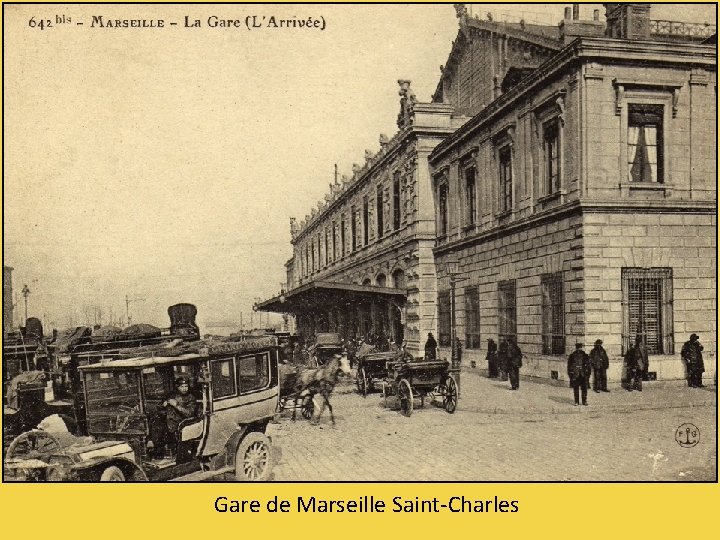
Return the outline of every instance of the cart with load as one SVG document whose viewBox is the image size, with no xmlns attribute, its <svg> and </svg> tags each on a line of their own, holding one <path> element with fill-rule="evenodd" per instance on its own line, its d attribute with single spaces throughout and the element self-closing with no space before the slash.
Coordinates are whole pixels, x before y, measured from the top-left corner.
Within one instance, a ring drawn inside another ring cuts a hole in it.
<svg viewBox="0 0 720 540">
<path fill-rule="evenodd" d="M 387 406 L 389 397 L 395 395 L 401 412 L 405 416 L 409 416 L 413 413 L 414 399 L 420 398 L 422 407 L 426 396 L 430 395 L 433 399 L 437 398 L 442 400 L 442 406 L 449 413 L 455 413 L 458 399 L 458 386 L 450 368 L 450 363 L 444 360 L 418 361 L 401 361 L 388 364 L 388 375 L 383 384 L 383 395 L 385 407 Z"/>
</svg>

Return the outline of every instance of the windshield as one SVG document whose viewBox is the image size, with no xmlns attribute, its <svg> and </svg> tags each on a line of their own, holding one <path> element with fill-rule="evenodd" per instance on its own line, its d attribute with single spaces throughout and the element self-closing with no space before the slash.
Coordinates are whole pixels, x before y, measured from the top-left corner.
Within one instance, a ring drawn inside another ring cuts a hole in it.
<svg viewBox="0 0 720 540">
<path fill-rule="evenodd" d="M 131 371 L 112 371 L 106 372 L 85 372 L 86 408 L 89 433 L 118 433 L 141 434 L 146 432 L 145 416 L 141 414 L 139 381 L 137 372 Z"/>
</svg>

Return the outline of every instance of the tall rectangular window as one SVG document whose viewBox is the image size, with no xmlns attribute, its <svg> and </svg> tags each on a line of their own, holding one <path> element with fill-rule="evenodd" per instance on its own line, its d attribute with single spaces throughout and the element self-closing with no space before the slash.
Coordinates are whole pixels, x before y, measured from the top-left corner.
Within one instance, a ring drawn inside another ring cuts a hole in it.
<svg viewBox="0 0 720 540">
<path fill-rule="evenodd" d="M 330 248 L 329 235 L 329 230 L 327 229 L 326 228 L 324 236 L 325 246 L 325 266 L 328 266 L 330 261 L 330 253 L 329 246 Z"/>
<path fill-rule="evenodd" d="M 314 272 L 316 268 L 315 265 L 315 246 L 314 239 L 311 243 L 311 271 Z"/>
<path fill-rule="evenodd" d="M 333 221 L 332 224 L 332 258 L 334 262 L 338 257 L 337 250 L 337 244 L 336 240 L 337 236 L 337 225 L 335 221 Z"/>
<path fill-rule="evenodd" d="M 395 172 L 393 179 L 393 229 L 397 231 L 400 227 L 401 217 L 400 214 L 401 206 L 400 179 L 400 172 Z"/>
<path fill-rule="evenodd" d="M 357 248 L 357 211 L 354 205 L 351 209 L 351 251 L 354 252 Z"/>
<path fill-rule="evenodd" d="M 451 300 L 449 291 L 448 291 L 438 293 L 438 344 L 441 346 L 450 346 L 451 342 Z"/>
<path fill-rule="evenodd" d="M 323 266 L 323 258 L 322 241 L 322 237 L 321 233 L 318 233 L 317 240 L 317 269 L 320 270 Z"/>
<path fill-rule="evenodd" d="M 345 217 L 344 214 L 341 218 L 340 227 L 340 241 L 341 257 L 344 257 L 346 249 L 346 226 Z"/>
<path fill-rule="evenodd" d="M 564 308 L 563 277 L 562 272 L 550 274 L 543 274 L 541 278 L 542 300 L 542 340 L 543 354 L 559 355 L 565 353 L 565 331 Z"/>
<path fill-rule="evenodd" d="M 498 335 L 500 342 L 507 341 L 511 337 L 516 337 L 517 330 L 516 311 L 516 284 L 515 280 L 502 281 L 498 283 Z"/>
<path fill-rule="evenodd" d="M 480 349 L 480 321 L 479 298 L 478 286 L 471 286 L 464 289 L 465 297 L 465 345 L 466 349 Z"/>
<path fill-rule="evenodd" d="M 621 268 L 623 320 L 622 334 L 623 354 L 635 341 L 637 335 L 641 336 L 648 353 L 653 354 L 673 354 L 674 345 L 673 340 L 673 301 L 672 268 Z"/>
<path fill-rule="evenodd" d="M 513 188 L 512 181 L 512 153 L 511 148 L 509 145 L 499 149 L 500 178 L 501 212 L 506 212 L 512 210 L 513 201 L 512 192 Z"/>
<path fill-rule="evenodd" d="M 474 166 L 465 169 L 465 192 L 466 214 L 466 223 L 469 227 L 475 225 L 476 221 L 476 203 L 477 205 L 476 196 L 476 169 Z"/>
<path fill-rule="evenodd" d="M 384 222 L 383 215 L 383 189 L 382 185 L 378 185 L 376 195 L 376 210 L 377 234 L 377 238 L 380 239 L 383 237 Z"/>
<path fill-rule="evenodd" d="M 306 265 L 306 275 L 308 275 L 312 272 L 312 268 L 310 264 L 310 247 L 307 243 L 305 247 Z"/>
<path fill-rule="evenodd" d="M 446 183 L 441 183 L 438 189 L 438 208 L 439 212 L 438 221 L 438 235 L 442 237 L 446 236 L 448 233 L 448 187 Z"/>
<path fill-rule="evenodd" d="M 629 181 L 636 182 L 663 182 L 663 105 L 654 105 L 628 104 L 628 169 Z"/>
<path fill-rule="evenodd" d="M 560 133 L 558 120 L 554 120 L 543 126 L 544 159 L 545 177 L 545 194 L 549 195 L 555 193 L 560 190 L 560 164 L 559 153 Z"/>
<path fill-rule="evenodd" d="M 367 246 L 369 243 L 370 218 L 369 211 L 369 203 L 368 198 L 366 195 L 363 199 L 363 245 Z"/>
</svg>

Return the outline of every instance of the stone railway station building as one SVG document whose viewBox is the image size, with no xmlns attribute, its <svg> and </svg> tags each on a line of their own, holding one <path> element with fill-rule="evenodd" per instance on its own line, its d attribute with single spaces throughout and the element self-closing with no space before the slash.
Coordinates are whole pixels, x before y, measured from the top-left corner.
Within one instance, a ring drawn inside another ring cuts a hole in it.
<svg viewBox="0 0 720 540">
<path fill-rule="evenodd" d="M 605 4 L 605 21 L 580 19 L 575 9 L 557 27 L 496 22 L 469 17 L 462 3 L 456 5 L 460 28 L 431 103 L 418 103 L 407 81 L 400 81 L 399 131 L 390 139 L 381 136 L 379 153 L 366 152 L 364 166 L 355 165 L 353 178 L 343 178 L 301 224 L 291 222 L 293 256 L 287 264 L 287 292 L 261 303 L 257 308 L 294 314 L 301 334 L 335 330 L 348 337 L 384 332 L 393 340 L 405 339 L 412 354 L 420 355 L 428 331 L 436 335 L 444 356 L 449 357 L 453 326 L 463 345 L 463 363 L 484 363 L 488 337 L 500 342 L 514 335 L 525 355 L 523 374 L 564 380 L 566 359 L 578 341 L 589 350 L 596 339 L 602 339 L 611 361 L 609 381 L 622 379 L 622 356 L 638 334 L 650 353 L 650 371 L 663 380 L 685 378 L 679 350 L 692 332 L 698 333 L 705 348 L 706 377 L 714 377 L 716 365 L 717 42 L 704 28 L 650 19 L 650 4 Z"/>
</svg>

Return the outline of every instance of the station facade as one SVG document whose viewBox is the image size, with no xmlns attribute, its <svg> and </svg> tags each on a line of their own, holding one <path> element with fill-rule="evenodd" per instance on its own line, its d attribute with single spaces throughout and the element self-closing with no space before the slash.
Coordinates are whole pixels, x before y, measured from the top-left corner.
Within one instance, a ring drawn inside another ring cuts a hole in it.
<svg viewBox="0 0 720 540">
<path fill-rule="evenodd" d="M 296 290 L 325 282 L 349 283 L 366 288 L 364 301 L 344 306 L 321 301 L 312 311 L 293 304 L 301 333 L 333 328 L 347 335 L 362 335 L 388 329 L 394 339 L 407 339 L 412 352 L 418 354 L 427 331 L 436 334 L 443 355 L 449 357 L 451 334 L 462 340 L 464 364 L 484 361 L 488 337 L 500 342 L 514 335 L 525 356 L 523 374 L 564 380 L 567 355 L 578 341 L 589 347 L 601 338 L 611 360 L 610 381 L 622 379 L 623 354 L 638 335 L 650 353 L 650 372 L 660 380 L 686 377 L 678 353 L 691 332 L 699 334 L 705 347 L 706 376 L 714 376 L 716 361 L 716 44 L 705 34 L 652 20 L 648 4 L 606 4 L 606 22 L 569 13 L 557 27 L 493 22 L 470 17 L 462 4 L 456 6 L 460 28 L 431 104 L 417 103 L 404 80 L 401 84 L 400 131 L 376 155 L 366 154 L 366 164 L 336 188 L 302 224 L 292 226 L 294 255 L 288 265 L 288 301 Z M 264 303 L 265 308 L 278 308 L 278 298 Z M 384 289 L 404 290 L 404 299 Z"/>
</svg>

